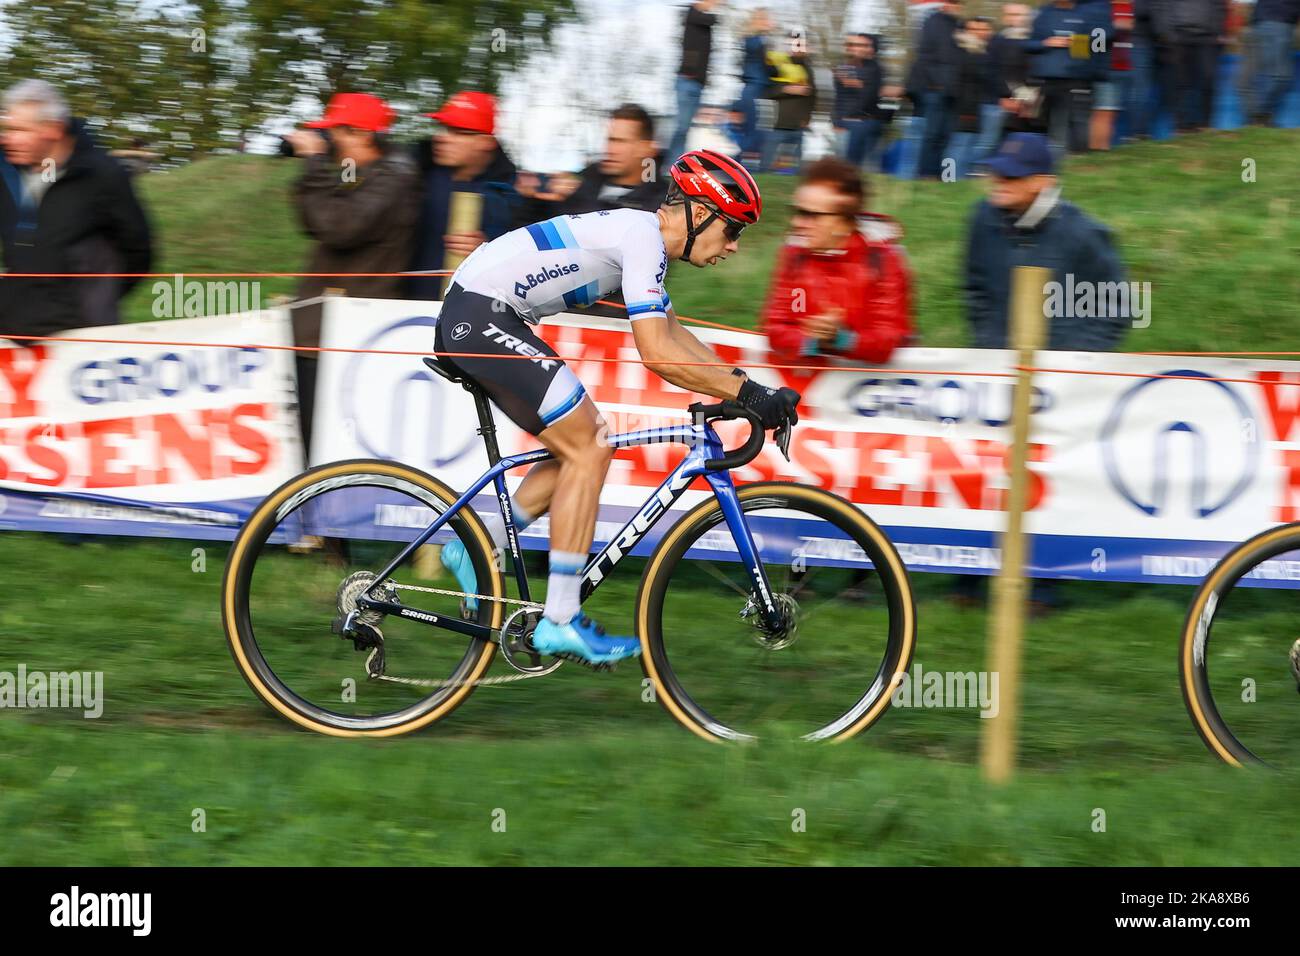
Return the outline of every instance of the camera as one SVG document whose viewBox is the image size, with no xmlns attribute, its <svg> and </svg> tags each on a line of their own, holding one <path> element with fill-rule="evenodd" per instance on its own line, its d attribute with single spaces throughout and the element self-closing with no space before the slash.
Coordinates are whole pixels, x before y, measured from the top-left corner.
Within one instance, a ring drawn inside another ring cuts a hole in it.
<svg viewBox="0 0 1300 956">
<path fill-rule="evenodd" d="M 278 148 L 278 155 L 281 157 L 291 157 L 295 156 L 294 148 L 290 140 L 285 137 L 280 137 Z M 325 129 L 313 129 L 309 131 L 319 135 L 326 144 L 327 151 L 332 150 L 332 143 Z"/>
</svg>

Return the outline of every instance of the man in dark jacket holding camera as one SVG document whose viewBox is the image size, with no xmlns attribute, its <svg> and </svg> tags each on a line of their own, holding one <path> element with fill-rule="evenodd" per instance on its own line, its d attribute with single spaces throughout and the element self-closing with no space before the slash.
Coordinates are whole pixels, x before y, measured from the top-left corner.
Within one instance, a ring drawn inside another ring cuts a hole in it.
<svg viewBox="0 0 1300 956">
<path fill-rule="evenodd" d="M 404 270 L 410 258 L 417 207 L 413 198 L 417 193 L 415 166 L 400 150 L 391 149 L 384 136 L 394 117 L 391 109 L 378 97 L 353 92 L 333 96 L 322 119 L 287 137 L 294 154 L 306 160 L 295 186 L 294 199 L 303 229 L 315 241 L 306 272 L 316 274 L 302 279 L 297 296 L 309 303 L 293 308 L 294 344 L 309 347 L 320 346 L 322 305 L 317 299 L 328 289 L 340 289 L 353 298 L 400 298 L 403 279 L 392 275 L 338 276 L 351 273 L 398 273 Z M 300 411 L 305 443 L 310 443 L 318 352 L 296 352 Z"/>
</svg>

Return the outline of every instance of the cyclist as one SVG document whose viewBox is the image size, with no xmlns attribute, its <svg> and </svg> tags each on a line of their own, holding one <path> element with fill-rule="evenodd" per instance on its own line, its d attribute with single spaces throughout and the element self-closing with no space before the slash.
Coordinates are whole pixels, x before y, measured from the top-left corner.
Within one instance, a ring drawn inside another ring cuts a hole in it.
<svg viewBox="0 0 1300 956">
<path fill-rule="evenodd" d="M 453 274 L 436 328 L 435 349 L 451 367 L 478 383 L 499 409 L 553 453 L 556 459 L 533 467 L 513 497 L 513 517 L 521 528 L 551 510 L 548 590 L 543 615 L 531 638 L 538 652 L 603 665 L 640 653 L 636 638 L 609 636 L 588 617 L 578 615 L 582 572 L 592 545 L 600 493 L 614 450 L 600 440 L 601 416 L 572 371 L 530 327 L 545 316 L 588 304 L 621 288 L 635 344 L 647 368 L 685 390 L 737 401 L 757 412 L 769 430 L 797 422 L 798 393 L 790 389 L 774 390 L 751 381 L 740 369 L 674 363 L 717 363 L 718 357 L 678 322 L 663 284 L 670 257 L 701 267 L 717 264 L 737 251 L 741 232 L 760 218 L 762 203 L 757 184 L 743 165 L 719 153 L 698 149 L 684 154 L 670 167 L 671 181 L 664 203 L 656 212 L 622 209 L 561 216 L 512 231 L 476 249 Z M 442 560 L 465 592 L 477 593 L 477 579 L 463 545 L 455 538 L 442 549 Z M 504 521 L 494 512 L 485 521 L 498 549 L 505 544 Z M 531 361 L 472 356 L 531 356 Z"/>
</svg>

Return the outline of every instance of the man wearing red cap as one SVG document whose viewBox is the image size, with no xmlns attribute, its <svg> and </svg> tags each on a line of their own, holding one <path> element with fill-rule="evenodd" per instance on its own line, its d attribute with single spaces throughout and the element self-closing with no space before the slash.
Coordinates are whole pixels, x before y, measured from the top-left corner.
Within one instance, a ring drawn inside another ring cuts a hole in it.
<svg viewBox="0 0 1300 956">
<path fill-rule="evenodd" d="M 503 234 L 512 227 L 518 198 L 514 188 L 517 169 L 495 138 L 495 98 L 482 92 L 465 91 L 454 94 L 440 110 L 428 115 L 439 125 L 431 141 L 421 146 L 417 154 L 423 191 L 415 249 L 409 268 L 421 272 L 446 269 L 448 253 L 462 259 L 484 242 Z M 482 196 L 482 209 L 475 228 L 451 230 L 453 193 L 476 193 Z M 442 277 L 419 277 L 409 280 L 406 293 L 413 298 L 436 299 L 442 295 Z"/>
<path fill-rule="evenodd" d="M 349 296 L 368 298 L 399 298 L 403 291 L 400 277 L 336 277 L 341 273 L 398 273 L 405 269 L 411 254 L 416 214 L 411 198 L 417 187 L 415 167 L 401 151 L 390 149 L 384 137 L 395 114 L 381 98 L 361 93 L 335 94 L 321 119 L 304 125 L 325 135 L 301 129 L 286 137 L 295 155 L 305 159 L 304 169 L 294 188 L 300 223 L 315 242 L 306 272 L 333 276 L 304 278 L 298 288 L 299 299 L 316 299 L 328 288 L 344 290 Z M 300 413 L 306 443 L 310 441 L 317 352 L 298 352 L 297 357 Z M 295 342 L 300 346 L 319 346 L 322 306 L 317 303 L 293 309 Z"/>
</svg>

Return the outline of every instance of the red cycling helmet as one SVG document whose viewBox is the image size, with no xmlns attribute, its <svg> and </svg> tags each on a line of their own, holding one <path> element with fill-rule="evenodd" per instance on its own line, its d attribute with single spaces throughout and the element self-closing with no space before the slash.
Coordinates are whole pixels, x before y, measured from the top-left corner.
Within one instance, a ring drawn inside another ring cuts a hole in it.
<svg viewBox="0 0 1300 956">
<path fill-rule="evenodd" d="M 711 150 L 703 149 L 687 152 L 671 165 L 670 170 L 673 185 L 666 200 L 668 204 L 685 203 L 687 238 L 680 258 L 688 261 L 696 237 L 707 228 L 714 218 L 721 217 L 726 223 L 728 238 L 735 241 L 746 226 L 757 222 L 761 216 L 762 200 L 758 185 L 744 166 L 729 157 Z M 690 206 L 694 198 L 714 210 L 713 215 L 696 227 Z"/>
<path fill-rule="evenodd" d="M 721 153 L 705 149 L 686 152 L 672 164 L 670 172 L 673 181 L 685 196 L 702 200 L 714 207 L 727 219 L 748 225 L 758 222 L 762 209 L 762 199 L 758 185 L 742 164 Z"/>
</svg>

